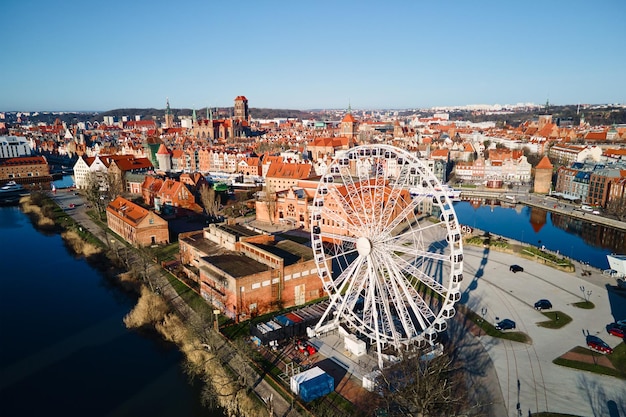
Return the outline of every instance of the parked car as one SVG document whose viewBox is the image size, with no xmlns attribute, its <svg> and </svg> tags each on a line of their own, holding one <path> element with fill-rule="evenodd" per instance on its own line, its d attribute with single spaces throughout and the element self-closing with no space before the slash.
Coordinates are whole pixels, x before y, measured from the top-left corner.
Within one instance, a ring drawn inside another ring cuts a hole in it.
<svg viewBox="0 0 626 417">
<path fill-rule="evenodd" d="M 612 335 L 617 337 L 624 338 L 626 334 L 626 325 L 621 325 L 617 323 L 612 323 L 606 326 L 606 328 L 608 333 Z"/>
<path fill-rule="evenodd" d="M 613 350 L 608 344 L 598 337 L 593 335 L 587 335 L 586 340 L 587 346 L 594 350 L 602 353 L 609 354 L 613 352 Z"/>
<path fill-rule="evenodd" d="M 546 299 L 540 299 L 534 304 L 534 308 L 539 311 L 546 309 L 551 309 L 552 307 L 552 305 L 550 301 Z"/>
<path fill-rule="evenodd" d="M 495 325 L 496 330 L 504 330 L 515 329 L 516 327 L 516 323 L 512 320 L 508 319 L 504 319 Z"/>
<path fill-rule="evenodd" d="M 523 267 L 515 264 L 510 266 L 510 271 L 515 272 L 513 273 L 522 272 L 524 271 Z"/>
</svg>

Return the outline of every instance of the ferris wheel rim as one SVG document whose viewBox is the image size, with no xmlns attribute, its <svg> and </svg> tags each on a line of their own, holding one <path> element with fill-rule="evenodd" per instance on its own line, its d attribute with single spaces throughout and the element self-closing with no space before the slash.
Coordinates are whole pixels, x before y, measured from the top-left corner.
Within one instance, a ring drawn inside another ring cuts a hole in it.
<svg viewBox="0 0 626 417">
<path fill-rule="evenodd" d="M 377 340 L 396 345 L 403 342 L 422 341 L 430 335 L 435 327 L 440 331 L 445 328 L 445 320 L 454 315 L 454 305 L 459 296 L 460 280 L 462 276 L 462 246 L 459 226 L 449 198 L 445 193 L 425 193 L 414 198 L 407 198 L 409 174 L 401 179 L 391 176 L 389 166 L 383 169 L 377 165 L 383 157 L 408 162 L 408 168 L 428 177 L 428 183 L 421 188 L 432 191 L 441 184 L 418 158 L 403 150 L 386 145 L 363 145 L 350 149 L 344 156 L 335 156 L 320 179 L 313 202 L 312 224 L 337 223 L 336 229 L 350 230 L 348 234 L 335 233 L 328 227 L 324 230 L 319 226 L 312 226 L 311 237 L 315 260 L 324 288 L 341 315 L 341 319 L 366 336 L 375 336 Z M 417 207 L 430 199 L 436 207 L 443 207 L 440 222 L 421 225 L 415 214 Z M 379 314 L 382 319 L 355 313 L 356 300 L 364 293 L 368 294 L 371 310 L 368 314 Z M 429 264 L 445 265 L 447 276 L 440 279 L 444 284 L 424 273 L 423 267 Z M 442 242 L 430 243 L 428 250 L 424 249 L 425 240 L 442 233 L 443 224 L 449 249 Z M 344 259 L 347 264 L 334 280 L 330 264 L 340 264 Z M 427 289 L 431 293 L 425 298 L 415 289 L 416 285 Z M 429 305 L 433 298 L 440 298 L 437 310 L 432 311 Z M 335 245 L 333 254 L 326 250 L 323 241 Z M 350 166 L 359 164 L 365 168 L 350 171 Z M 408 228 L 402 232 L 396 231 L 401 225 Z M 391 323 L 396 317 L 401 324 Z M 351 263 L 346 259 L 355 257 Z M 328 205 L 332 202 L 332 211 Z"/>
</svg>

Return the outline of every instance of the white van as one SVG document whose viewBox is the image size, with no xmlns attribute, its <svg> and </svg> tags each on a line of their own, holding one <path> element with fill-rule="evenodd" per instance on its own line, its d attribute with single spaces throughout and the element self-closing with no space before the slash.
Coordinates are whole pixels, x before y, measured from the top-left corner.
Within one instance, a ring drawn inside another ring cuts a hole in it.
<svg viewBox="0 0 626 417">
<path fill-rule="evenodd" d="M 593 208 L 590 206 L 586 205 L 582 205 L 581 208 L 583 211 L 587 211 L 589 212 L 593 211 Z"/>
</svg>

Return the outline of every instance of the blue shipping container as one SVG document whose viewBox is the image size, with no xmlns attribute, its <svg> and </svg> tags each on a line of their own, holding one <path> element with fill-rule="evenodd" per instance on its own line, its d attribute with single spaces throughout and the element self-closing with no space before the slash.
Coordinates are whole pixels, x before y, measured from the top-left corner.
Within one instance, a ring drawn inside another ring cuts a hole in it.
<svg viewBox="0 0 626 417">
<path fill-rule="evenodd" d="M 302 382 L 299 386 L 299 395 L 306 403 L 329 394 L 334 391 L 334 380 L 328 373 L 324 373 L 316 377 Z"/>
</svg>

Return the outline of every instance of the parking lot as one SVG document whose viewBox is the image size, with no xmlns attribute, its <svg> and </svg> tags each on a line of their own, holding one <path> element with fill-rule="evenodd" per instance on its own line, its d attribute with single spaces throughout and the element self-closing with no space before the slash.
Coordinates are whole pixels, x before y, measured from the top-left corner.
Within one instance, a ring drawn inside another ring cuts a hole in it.
<svg viewBox="0 0 626 417">
<path fill-rule="evenodd" d="M 626 299 L 609 294 L 604 284 L 614 284 L 614 279 L 596 272 L 584 279 L 573 273 L 562 272 L 543 265 L 508 254 L 467 246 L 465 250 L 465 267 L 462 296 L 461 300 L 476 312 L 484 313 L 485 320 L 495 323 L 504 319 L 510 319 L 516 322 L 516 330 L 528 334 L 533 342 L 529 344 L 519 343 L 483 336 L 479 338 L 495 364 L 505 404 L 510 416 L 526 415 L 530 412 L 549 411 L 579 415 L 610 415 L 608 408 L 611 400 L 625 409 L 626 390 L 623 381 L 615 378 L 572 369 L 553 364 L 552 360 L 562 355 L 574 347 L 586 345 L 586 334 L 597 335 L 613 347 L 622 342 L 619 338 L 609 335 L 606 330 L 606 324 L 626 317 Z M 534 303 L 540 299 L 551 300 L 553 311 L 560 311 L 572 317 L 573 321 L 560 329 L 549 329 L 537 326 L 536 322 L 547 321 L 546 317 L 534 308 Z M 595 308 L 589 310 L 578 308 L 572 305 L 583 300 L 587 298 L 595 304 Z M 525 270 L 514 273 L 509 267 L 515 263 Z"/>
</svg>

